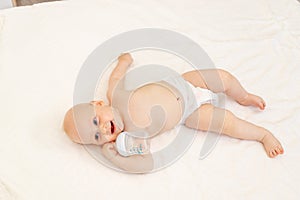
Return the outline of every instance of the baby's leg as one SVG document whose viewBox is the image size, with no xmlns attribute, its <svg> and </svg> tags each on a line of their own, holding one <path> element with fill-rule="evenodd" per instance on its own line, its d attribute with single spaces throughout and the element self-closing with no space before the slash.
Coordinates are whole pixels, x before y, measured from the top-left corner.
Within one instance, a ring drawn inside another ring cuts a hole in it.
<svg viewBox="0 0 300 200">
<path fill-rule="evenodd" d="M 236 78 L 228 72 L 224 70 L 218 69 L 210 69 L 206 70 L 196 70 L 185 73 L 182 75 L 184 79 L 188 81 L 192 84 L 197 87 L 206 88 L 214 92 L 223 92 L 227 94 L 227 95 L 231 97 L 241 105 L 249 106 L 249 105 L 258 107 L 261 109 L 265 109 L 265 104 L 264 100 L 260 97 L 253 94 L 249 93 L 244 89 Z"/>
<path fill-rule="evenodd" d="M 283 153 L 283 149 L 279 141 L 273 136 L 271 132 L 262 127 L 257 126 L 251 123 L 238 118 L 231 112 L 227 110 L 215 107 L 210 104 L 205 104 L 201 106 L 186 119 L 185 124 L 187 127 L 205 131 L 210 131 L 220 133 L 236 138 L 250 140 L 254 140 L 258 141 L 262 143 L 269 157 L 274 157 L 278 155 Z"/>
</svg>

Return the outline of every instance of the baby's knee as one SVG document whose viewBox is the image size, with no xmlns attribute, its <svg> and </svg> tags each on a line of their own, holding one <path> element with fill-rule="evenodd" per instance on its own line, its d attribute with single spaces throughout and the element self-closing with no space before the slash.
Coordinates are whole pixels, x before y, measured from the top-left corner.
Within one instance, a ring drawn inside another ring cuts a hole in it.
<svg viewBox="0 0 300 200">
<path fill-rule="evenodd" d="M 222 69 L 218 69 L 218 73 L 223 84 L 224 90 L 225 92 L 229 87 L 229 86 L 233 79 L 234 78 L 232 74 L 227 71 Z"/>
<path fill-rule="evenodd" d="M 235 121 L 236 117 L 235 116 L 231 111 L 225 110 L 224 119 L 223 127 L 222 130 L 223 128 L 222 132 L 225 133 L 227 133 L 232 132 L 235 126 Z"/>
</svg>

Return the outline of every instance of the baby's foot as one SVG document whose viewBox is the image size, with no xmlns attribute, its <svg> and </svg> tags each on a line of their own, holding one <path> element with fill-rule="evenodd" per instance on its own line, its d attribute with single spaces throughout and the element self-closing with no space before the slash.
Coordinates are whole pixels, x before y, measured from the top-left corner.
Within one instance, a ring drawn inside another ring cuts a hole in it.
<svg viewBox="0 0 300 200">
<path fill-rule="evenodd" d="M 260 97 L 249 93 L 248 94 L 243 100 L 238 101 L 239 104 L 246 106 L 254 106 L 260 108 L 262 110 L 264 110 L 266 105 L 265 101 Z"/>
<path fill-rule="evenodd" d="M 267 133 L 263 138 L 261 141 L 263 144 L 265 149 L 268 156 L 272 158 L 276 157 L 279 154 L 283 154 L 284 152 L 283 148 L 280 143 L 271 133 Z"/>
</svg>

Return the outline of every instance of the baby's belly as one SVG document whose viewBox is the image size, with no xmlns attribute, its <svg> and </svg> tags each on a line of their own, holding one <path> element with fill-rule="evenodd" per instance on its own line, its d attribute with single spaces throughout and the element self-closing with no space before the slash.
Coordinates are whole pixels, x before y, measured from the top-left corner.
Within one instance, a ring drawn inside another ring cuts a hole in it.
<svg viewBox="0 0 300 200">
<path fill-rule="evenodd" d="M 181 118 L 182 114 L 182 98 L 172 91 L 166 87 L 159 84 L 152 83 L 154 84 L 149 84 L 135 90 L 131 95 L 129 102 L 129 114 L 132 122 L 136 126 L 142 128 L 148 127 L 152 123 L 160 125 L 162 127 L 157 127 L 157 130 L 160 129 L 160 133 L 171 129 L 175 127 L 179 122 Z M 154 111 L 158 109 L 153 109 L 155 106 L 159 106 L 162 110 L 163 114 Z M 161 125 L 162 120 L 164 121 L 164 125 Z M 152 112 L 152 118 L 151 115 L 151 108 Z"/>
</svg>

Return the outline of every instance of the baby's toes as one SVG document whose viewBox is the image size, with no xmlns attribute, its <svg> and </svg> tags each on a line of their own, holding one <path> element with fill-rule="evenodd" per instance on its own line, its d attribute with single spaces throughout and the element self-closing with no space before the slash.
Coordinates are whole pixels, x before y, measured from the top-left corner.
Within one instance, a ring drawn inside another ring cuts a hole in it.
<svg viewBox="0 0 300 200">
<path fill-rule="evenodd" d="M 265 106 L 263 102 L 259 102 L 258 105 L 258 107 L 262 110 L 264 110 Z"/>
<path fill-rule="evenodd" d="M 278 156 L 278 154 L 281 154 L 281 151 L 279 147 L 276 147 L 275 150 Z"/>
<path fill-rule="evenodd" d="M 262 100 L 262 104 L 263 110 L 266 106 L 266 104 L 264 100 Z"/>
<path fill-rule="evenodd" d="M 272 151 L 269 152 L 269 157 L 272 158 L 274 157 L 272 153 Z"/>
<path fill-rule="evenodd" d="M 273 158 L 280 154 L 283 154 L 284 151 L 282 147 L 281 146 L 278 146 L 274 147 L 274 148 L 270 150 L 269 154 L 271 158 Z"/>
<path fill-rule="evenodd" d="M 261 110 L 265 109 L 266 104 L 264 100 L 260 97 L 259 96 L 257 100 L 258 106 Z"/>
<path fill-rule="evenodd" d="M 272 149 L 271 151 L 270 149 L 270 157 L 273 158 L 276 156 L 277 156 L 277 154 L 275 150 L 276 149 Z"/>
<path fill-rule="evenodd" d="M 284 152 L 284 150 L 282 146 L 280 145 L 278 148 L 280 152 L 280 154 L 283 154 Z"/>
</svg>

